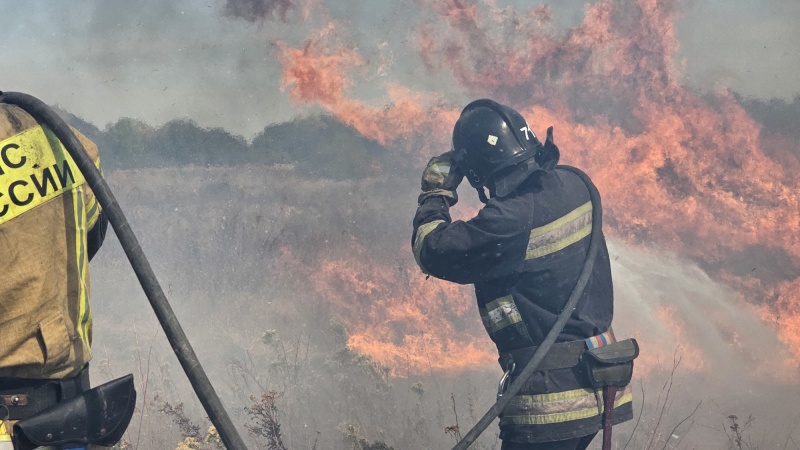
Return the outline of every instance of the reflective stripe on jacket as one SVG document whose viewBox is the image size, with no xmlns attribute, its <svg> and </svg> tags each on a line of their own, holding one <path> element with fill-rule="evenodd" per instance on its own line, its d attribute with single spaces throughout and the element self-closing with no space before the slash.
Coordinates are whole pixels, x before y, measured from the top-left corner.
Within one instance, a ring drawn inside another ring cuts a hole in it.
<svg viewBox="0 0 800 450">
<path fill-rule="evenodd" d="M 582 269 L 590 241 L 592 206 L 586 186 L 574 173 L 558 170 L 544 174 L 535 174 L 508 197 L 490 199 L 474 218 L 467 221 L 451 221 L 447 202 L 442 197 L 430 197 L 418 208 L 414 221 L 412 245 L 416 260 L 424 272 L 441 279 L 463 284 L 474 284 L 479 309 L 484 326 L 500 352 L 539 345 L 552 327 L 572 291 Z M 591 386 L 582 367 L 537 373 L 543 383 L 530 385 L 509 407 L 501 420 L 501 433 L 513 441 L 532 442 L 559 440 L 586 435 L 599 430 L 601 423 L 596 401 L 593 413 L 586 417 L 585 401 L 594 394 L 585 390 Z M 603 241 L 590 278 L 574 312 L 556 342 L 581 340 L 603 333 L 610 327 L 613 313 L 613 292 L 608 252 L 601 232 Z M 554 399 L 561 410 L 542 414 L 540 409 L 519 407 L 541 398 Z M 620 420 L 627 416 L 621 412 Z"/>
<path fill-rule="evenodd" d="M 0 327 L 3 337 L 0 343 L 0 377 L 25 378 L 62 378 L 76 375 L 91 358 L 92 313 L 89 301 L 88 232 L 101 226 L 101 208 L 71 157 L 50 130 L 37 124 L 34 119 L 18 107 L 0 104 Z M 99 158 L 96 146 L 81 134 L 75 133 L 99 168 Z M 95 238 L 93 244 L 95 250 L 102 241 Z"/>
</svg>

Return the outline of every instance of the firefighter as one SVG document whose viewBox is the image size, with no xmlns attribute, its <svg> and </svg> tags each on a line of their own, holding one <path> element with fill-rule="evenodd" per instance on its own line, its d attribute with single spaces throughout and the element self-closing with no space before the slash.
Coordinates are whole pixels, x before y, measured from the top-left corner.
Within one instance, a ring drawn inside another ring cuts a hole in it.
<svg viewBox="0 0 800 450">
<path fill-rule="evenodd" d="M 33 117 L 17 106 L 0 103 L 0 335 L 0 447 L 9 446 L 14 425 L 60 403 L 76 398 L 89 389 L 88 364 L 91 358 L 92 316 L 90 301 L 89 262 L 103 243 L 108 221 L 95 197 L 71 157 L 49 128 L 38 123 Z M 98 148 L 88 139 L 76 131 L 77 136 L 99 169 Z M 42 439 L 59 441 L 59 433 L 47 431 Z"/>
<path fill-rule="evenodd" d="M 473 284 L 483 325 L 499 351 L 501 367 L 512 379 L 521 372 L 556 321 L 573 290 L 585 261 L 592 232 L 592 204 L 587 186 L 575 173 L 555 167 L 560 155 L 549 128 L 543 145 L 523 117 L 515 109 L 483 98 L 466 105 L 454 127 L 452 151 L 431 159 L 423 174 L 422 189 L 413 223 L 412 247 L 417 263 L 424 273 L 454 283 Z M 588 282 L 564 329 L 533 375 L 500 415 L 500 436 L 503 450 L 585 449 L 603 426 L 602 389 L 593 388 L 580 357 L 583 352 L 615 341 L 611 327 L 613 308 L 612 281 L 608 253 L 602 233 L 595 233 L 602 241 Z M 469 221 L 452 221 L 448 209 L 458 201 L 456 190 L 464 176 L 477 191 L 485 206 Z M 615 424 L 631 419 L 632 411 L 630 386 L 616 392 L 611 421 Z"/>
</svg>

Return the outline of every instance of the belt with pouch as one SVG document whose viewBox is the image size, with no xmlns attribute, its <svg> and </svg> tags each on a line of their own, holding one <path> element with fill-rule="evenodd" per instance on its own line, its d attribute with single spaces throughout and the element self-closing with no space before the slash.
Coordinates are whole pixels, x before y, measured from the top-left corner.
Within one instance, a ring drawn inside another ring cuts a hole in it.
<svg viewBox="0 0 800 450">
<path fill-rule="evenodd" d="M 616 346 L 616 339 L 610 326 L 605 332 L 585 339 L 554 344 L 537 366 L 537 371 L 545 371 L 571 368 L 579 365 L 584 359 L 584 352 L 594 352 L 603 347 L 611 345 Z M 500 365 L 505 372 L 498 385 L 498 397 L 502 396 L 512 377 L 519 374 L 533 357 L 539 346 L 516 349 L 501 353 L 499 360 Z"/>
<path fill-rule="evenodd" d="M 9 420 L 22 420 L 33 416 L 44 410 L 56 405 L 60 402 L 74 398 L 90 388 L 88 365 L 74 377 L 63 379 L 48 379 L 0 378 L 0 419 Z"/>
</svg>

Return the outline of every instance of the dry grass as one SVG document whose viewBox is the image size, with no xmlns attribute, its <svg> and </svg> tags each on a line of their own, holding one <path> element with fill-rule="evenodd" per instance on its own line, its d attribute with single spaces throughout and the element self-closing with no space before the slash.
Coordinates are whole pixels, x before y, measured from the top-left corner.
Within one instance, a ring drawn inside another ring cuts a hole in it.
<svg viewBox="0 0 800 450">
<path fill-rule="evenodd" d="M 308 279 L 281 266 L 281 248 L 288 247 L 311 263 L 315 254 L 347 254 L 352 236 L 356 236 L 380 257 L 397 258 L 395 243 L 408 237 L 414 204 L 399 199 L 415 197 L 394 190 L 407 182 L 299 180 L 288 169 L 247 166 L 230 169 L 210 168 L 164 169 L 111 173 L 110 180 L 184 328 L 229 413 L 251 449 L 418 450 L 449 448 L 493 401 L 497 372 L 483 369 L 452 375 L 433 372 L 393 378 L 387 368 L 347 346 L 348 329 L 337 316 L 338 310 L 308 286 Z M 139 395 L 138 410 L 120 449 L 219 448 L 220 444 L 193 395 L 118 246 L 112 236 L 92 265 L 95 330 L 94 382 L 134 371 Z M 729 416 L 748 417 L 750 410 L 711 411 L 689 388 L 690 377 L 681 375 L 678 354 L 671 369 L 640 381 L 634 399 L 639 419 L 614 428 L 615 448 L 767 448 L 795 448 L 792 430 L 779 430 L 771 440 L 756 439 L 757 421 L 731 422 Z M 491 427 L 472 448 L 479 450 L 499 450 L 497 427 Z"/>
</svg>

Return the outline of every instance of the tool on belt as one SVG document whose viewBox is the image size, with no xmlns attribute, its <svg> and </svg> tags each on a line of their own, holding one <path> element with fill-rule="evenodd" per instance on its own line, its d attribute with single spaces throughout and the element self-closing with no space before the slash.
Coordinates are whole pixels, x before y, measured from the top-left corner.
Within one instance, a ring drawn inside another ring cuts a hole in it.
<svg viewBox="0 0 800 450">
<path fill-rule="evenodd" d="M 68 400 L 60 402 L 28 418 L 18 421 L 13 428 L 13 441 L 15 450 L 32 450 L 39 447 L 73 445 L 96 445 L 109 447 L 117 443 L 122 437 L 134 413 L 136 396 L 133 380 L 133 376 L 131 374 L 85 391 Z"/>
<path fill-rule="evenodd" d="M 90 389 L 88 364 L 74 377 L 62 379 L 44 379 L 0 378 L 0 449 L 7 447 L 17 450 L 26 450 L 44 446 L 90 445 L 112 446 L 120 440 L 126 429 L 134 412 L 136 395 L 132 375 L 127 375 Z M 13 439 L 11 435 L 13 423 Z"/>
<path fill-rule="evenodd" d="M 603 450 L 611 450 L 611 442 L 613 415 L 617 392 L 629 384 L 633 373 L 633 360 L 638 356 L 639 350 L 637 341 L 631 338 L 616 343 L 613 332 L 610 328 L 606 333 L 583 340 L 554 344 L 549 351 L 537 366 L 537 370 L 542 371 L 556 370 L 574 367 L 582 363 L 585 365 L 590 382 L 596 393 L 598 411 L 602 416 L 603 438 Z M 501 354 L 500 363 L 506 370 L 499 382 L 497 398 L 503 397 L 511 378 L 519 375 L 517 369 L 526 365 L 537 351 L 539 347 L 526 347 Z"/>
<path fill-rule="evenodd" d="M 603 450 L 611 450 L 612 423 L 614 404 L 618 390 L 625 387 L 630 383 L 633 372 L 633 360 L 638 356 L 639 350 L 637 341 L 632 338 L 582 352 L 581 360 L 586 364 L 589 377 L 594 388 L 602 391 L 602 396 Z"/>
<path fill-rule="evenodd" d="M 597 410 L 602 416 L 603 432 L 603 450 L 611 450 L 611 427 L 614 417 L 614 405 L 618 391 L 630 384 L 633 373 L 633 361 L 639 354 L 639 345 L 634 338 L 617 342 L 610 328 L 605 333 L 580 341 L 573 341 L 554 344 L 536 368 L 541 371 L 564 369 L 583 363 L 592 386 L 596 390 Z M 517 367 L 524 367 L 537 351 L 539 347 L 525 347 L 500 354 L 500 365 L 506 369 L 497 388 L 497 398 L 502 397 L 512 376 L 519 376 L 515 371 Z"/>
<path fill-rule="evenodd" d="M 63 401 L 76 397 L 90 388 L 89 371 L 88 366 L 79 372 L 76 376 L 62 379 L 38 379 L 6 378 L 0 377 L 0 419 L 13 421 L 27 419 Z"/>
</svg>

